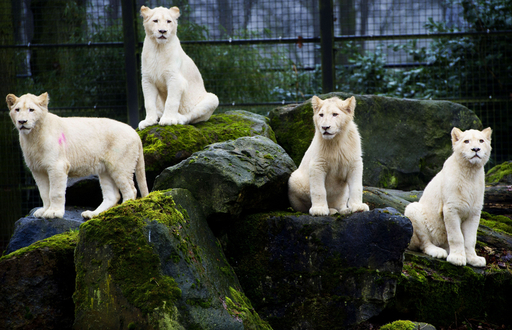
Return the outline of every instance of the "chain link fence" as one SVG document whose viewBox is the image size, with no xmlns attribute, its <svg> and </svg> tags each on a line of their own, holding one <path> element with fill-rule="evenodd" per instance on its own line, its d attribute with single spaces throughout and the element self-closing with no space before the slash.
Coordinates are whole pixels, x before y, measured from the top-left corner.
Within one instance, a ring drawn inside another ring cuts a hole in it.
<svg viewBox="0 0 512 330">
<path fill-rule="evenodd" d="M 0 0 L 0 95 L 49 92 L 50 110 L 60 116 L 91 116 L 112 118 L 135 125 L 145 115 L 140 84 L 140 56 L 144 32 L 139 11 L 141 6 L 179 6 L 180 12 L 178 35 L 185 51 L 193 59 L 201 71 L 207 90 L 218 95 L 220 102 L 218 112 L 236 108 L 265 114 L 277 105 L 304 101 L 313 95 L 335 90 L 361 94 L 373 94 L 403 98 L 440 99 L 461 103 L 476 112 L 485 125 L 494 129 L 492 165 L 512 158 L 509 114 L 512 102 L 512 0 L 282 0 L 179 0 L 175 1 L 67 0 Z M 14 222 L 42 203 L 30 172 L 24 165 L 16 133 L 5 107 L 0 113 L 0 249 L 4 248 L 12 234 Z"/>
</svg>

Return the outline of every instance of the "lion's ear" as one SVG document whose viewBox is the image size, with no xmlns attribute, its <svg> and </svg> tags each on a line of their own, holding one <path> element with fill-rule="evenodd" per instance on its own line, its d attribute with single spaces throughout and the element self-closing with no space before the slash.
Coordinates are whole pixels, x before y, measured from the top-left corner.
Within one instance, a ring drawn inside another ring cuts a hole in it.
<svg viewBox="0 0 512 330">
<path fill-rule="evenodd" d="M 19 99 L 13 94 L 8 94 L 6 97 L 6 102 L 8 106 L 9 110 L 17 101 Z"/>
<path fill-rule="evenodd" d="M 463 132 L 458 128 L 457 127 L 453 127 L 452 132 L 451 130 L 452 144 L 455 144 L 458 140 L 459 142 L 460 136 L 461 136 Z"/>
<path fill-rule="evenodd" d="M 311 101 L 314 113 L 317 113 L 320 109 L 322 106 L 323 102 L 320 98 L 315 95 L 316 96 L 313 96 Z"/>
<path fill-rule="evenodd" d="M 144 21 L 146 21 L 150 14 L 151 10 L 151 9 L 145 6 L 141 6 L 140 13 L 143 18 Z"/>
<path fill-rule="evenodd" d="M 351 114 L 353 114 L 355 110 L 357 102 L 354 96 L 352 96 L 352 97 L 346 100 L 345 101 L 346 104 L 345 109 Z"/>
<path fill-rule="evenodd" d="M 484 129 L 482 132 L 486 138 L 487 139 L 490 141 L 491 141 L 492 130 L 489 126 L 488 128 Z"/>
<path fill-rule="evenodd" d="M 44 93 L 38 96 L 38 101 L 40 106 L 44 108 L 47 108 L 49 103 L 49 96 L 47 92 Z"/>
<path fill-rule="evenodd" d="M 178 19 L 180 16 L 180 11 L 178 7 L 174 6 L 175 7 L 170 8 L 170 10 L 175 19 Z"/>
</svg>

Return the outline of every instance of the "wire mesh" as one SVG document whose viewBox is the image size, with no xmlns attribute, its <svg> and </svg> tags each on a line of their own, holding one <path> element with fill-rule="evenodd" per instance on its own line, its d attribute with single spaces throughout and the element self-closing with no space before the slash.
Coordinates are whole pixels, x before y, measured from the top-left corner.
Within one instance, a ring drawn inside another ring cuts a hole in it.
<svg viewBox="0 0 512 330">
<path fill-rule="evenodd" d="M 278 104 L 304 101 L 313 95 L 329 91 L 322 88 L 321 23 L 320 4 L 328 0 L 275 1 L 271 0 L 134 0 L 130 2 L 135 12 L 137 63 L 127 64 L 124 45 L 123 0 L 5 0 L 0 2 L 0 88 L 1 95 L 50 92 L 50 111 L 62 116 L 91 116 L 108 117 L 127 122 L 127 65 L 137 66 L 140 78 L 140 57 L 144 32 L 139 11 L 141 6 L 180 7 L 178 36 L 186 53 L 194 60 L 202 74 L 207 90 L 218 95 L 220 102 L 219 112 L 235 108 L 266 114 Z M 453 100 L 474 110 L 485 125 L 494 129 L 492 165 L 512 158 L 509 135 L 512 85 L 512 0 L 332 0 L 336 90 L 359 94 L 374 94 L 396 97 Z M 0 113 L 0 162 L 2 173 L 0 177 L 0 248 L 4 247 L 12 233 L 14 221 L 42 203 L 31 175 L 24 165 L 17 134 L 6 111 Z M 138 78 L 138 99 L 140 116 L 144 117 L 143 98 Z"/>
</svg>

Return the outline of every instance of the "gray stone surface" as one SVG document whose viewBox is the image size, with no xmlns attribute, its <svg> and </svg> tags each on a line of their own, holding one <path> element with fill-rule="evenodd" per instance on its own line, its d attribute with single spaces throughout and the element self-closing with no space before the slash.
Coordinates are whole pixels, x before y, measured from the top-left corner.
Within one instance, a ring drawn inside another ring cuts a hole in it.
<svg viewBox="0 0 512 330">
<path fill-rule="evenodd" d="M 154 190 L 163 190 L 173 188 L 183 188 L 189 190 L 201 204 L 206 215 L 219 214 L 237 216 L 244 212 L 250 212 L 284 208 L 289 204 L 287 194 L 287 184 L 289 176 L 296 168 L 292 160 L 281 147 L 269 139 L 261 136 L 245 137 L 234 140 L 212 144 L 203 150 L 193 154 L 190 158 L 164 170 L 155 180 Z"/>
<path fill-rule="evenodd" d="M 379 314 L 393 296 L 402 268 L 404 252 L 412 235 L 412 226 L 409 220 L 392 208 L 352 214 L 345 217 L 317 217 L 296 213 L 266 213 L 247 216 L 227 230 L 226 254 L 233 266 L 242 286 L 258 312 L 276 329 L 338 329 L 359 323 Z"/>
</svg>

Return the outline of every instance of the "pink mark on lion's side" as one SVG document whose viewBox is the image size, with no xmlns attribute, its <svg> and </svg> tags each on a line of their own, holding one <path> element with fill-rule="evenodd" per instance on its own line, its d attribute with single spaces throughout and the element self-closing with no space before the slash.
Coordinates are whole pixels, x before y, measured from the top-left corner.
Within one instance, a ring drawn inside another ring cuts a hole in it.
<svg viewBox="0 0 512 330">
<path fill-rule="evenodd" d="M 59 143 L 59 145 L 65 144 L 66 142 L 66 138 L 64 134 L 65 133 L 61 133 L 61 136 L 58 141 Z"/>
</svg>

